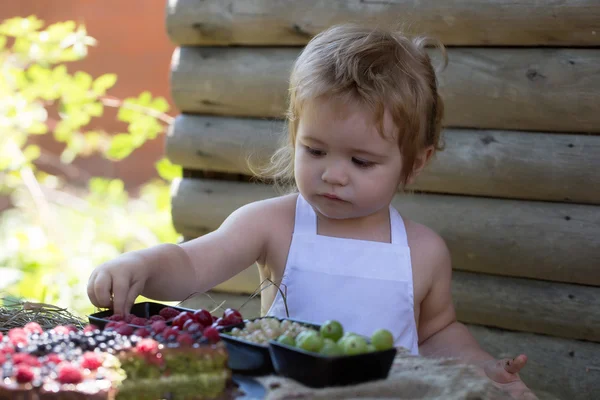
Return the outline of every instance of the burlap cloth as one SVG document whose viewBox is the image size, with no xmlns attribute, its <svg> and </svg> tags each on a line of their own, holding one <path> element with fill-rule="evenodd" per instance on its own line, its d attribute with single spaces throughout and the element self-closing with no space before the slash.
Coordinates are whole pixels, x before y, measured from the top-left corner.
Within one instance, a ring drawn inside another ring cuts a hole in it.
<svg viewBox="0 0 600 400">
<path fill-rule="evenodd" d="M 263 384 L 267 391 L 266 400 L 287 399 L 421 399 L 441 400 L 464 399 L 472 400 L 481 399 L 500 400 L 513 398 L 498 390 L 488 379 L 477 374 L 472 366 L 461 364 L 451 359 L 430 359 L 412 356 L 400 348 L 387 379 L 351 386 L 332 388 L 315 389 L 307 387 L 292 380 L 272 375 L 256 378 Z M 550 399 L 548 396 L 542 399 Z"/>
</svg>

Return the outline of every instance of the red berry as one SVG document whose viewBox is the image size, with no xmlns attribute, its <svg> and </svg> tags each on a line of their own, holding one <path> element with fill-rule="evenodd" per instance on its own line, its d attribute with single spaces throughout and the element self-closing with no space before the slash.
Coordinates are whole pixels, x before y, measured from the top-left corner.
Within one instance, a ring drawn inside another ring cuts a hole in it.
<svg viewBox="0 0 600 400">
<path fill-rule="evenodd" d="M 102 367 L 103 362 L 102 358 L 99 353 L 89 351 L 85 353 L 84 353 L 82 357 L 82 359 L 81 366 L 90 370 L 97 370 L 101 365 Z"/>
<path fill-rule="evenodd" d="M 194 319 L 191 318 L 187 320 L 183 323 L 182 330 L 187 331 L 189 326 L 197 323 Z"/>
<path fill-rule="evenodd" d="M 47 357 L 46 363 L 53 363 L 57 365 L 61 363 L 63 360 L 61 356 L 55 353 L 49 353 Z"/>
<path fill-rule="evenodd" d="M 156 333 L 160 333 L 164 331 L 167 326 L 165 322 L 163 321 L 156 321 L 151 324 L 151 329 Z"/>
<path fill-rule="evenodd" d="M 243 322 L 242 318 L 241 318 L 234 314 L 229 314 L 223 318 L 225 326 L 230 325 L 235 325 L 240 324 Z"/>
<path fill-rule="evenodd" d="M 242 317 L 241 313 L 237 310 L 231 308 L 227 308 L 224 313 L 223 316 L 224 317 L 229 317 L 227 316 L 233 315 L 240 319 L 242 319 Z"/>
<path fill-rule="evenodd" d="M 181 345 L 192 345 L 194 342 L 193 338 L 187 333 L 183 332 L 184 333 L 180 333 L 177 337 L 177 342 Z"/>
<path fill-rule="evenodd" d="M 165 318 L 163 316 L 159 315 L 154 315 L 149 318 L 149 321 L 165 321 Z"/>
<path fill-rule="evenodd" d="M 0 343 L 2 341 L 4 336 L 2 332 L 0 332 Z"/>
<path fill-rule="evenodd" d="M 12 346 L 17 346 L 21 344 L 23 345 L 27 344 L 28 340 L 27 339 L 27 334 L 24 329 L 20 328 L 14 328 L 10 330 L 9 329 L 8 335 L 9 341 L 14 345 Z"/>
<path fill-rule="evenodd" d="M 119 326 L 115 331 L 120 334 L 123 335 L 127 336 L 132 334 L 134 330 L 134 328 L 126 324 Z"/>
<path fill-rule="evenodd" d="M 163 317 L 165 320 L 169 320 L 175 317 L 181 312 L 171 307 L 166 307 L 162 309 L 161 309 L 159 313 L 159 315 Z"/>
<path fill-rule="evenodd" d="M 83 332 L 91 332 L 98 329 L 98 327 L 92 324 L 88 324 L 83 328 Z"/>
<path fill-rule="evenodd" d="M 212 327 L 207 327 L 203 332 L 203 336 L 209 340 L 210 341 L 214 343 L 218 342 L 220 339 L 219 332 L 216 328 Z"/>
<path fill-rule="evenodd" d="M 15 375 L 17 382 L 22 384 L 31 382 L 34 378 L 34 374 L 30 366 L 26 365 L 20 365 L 17 369 L 16 375 Z"/>
<path fill-rule="evenodd" d="M 217 325 L 220 326 L 225 326 L 230 325 L 229 321 L 223 318 L 218 318 L 216 322 Z"/>
<path fill-rule="evenodd" d="M 144 338 L 150 336 L 150 332 L 145 328 L 138 328 L 132 333 L 135 335 Z"/>
<path fill-rule="evenodd" d="M 136 351 L 141 354 L 156 354 L 158 351 L 158 343 L 156 340 L 149 338 L 145 338 L 138 342 L 136 346 Z"/>
<path fill-rule="evenodd" d="M 68 335 L 69 331 L 70 333 L 70 328 L 66 326 L 59 325 L 55 327 L 54 326 L 53 330 L 56 334 L 63 335 Z"/>
<path fill-rule="evenodd" d="M 106 325 L 105 329 L 109 330 L 111 329 L 115 330 L 122 326 L 127 326 L 127 323 L 124 321 L 111 321 Z"/>
<path fill-rule="evenodd" d="M 114 314 L 106 319 L 114 321 L 123 321 L 124 319 L 122 315 L 118 314 Z"/>
<path fill-rule="evenodd" d="M 135 317 L 136 319 L 136 315 L 132 314 L 128 314 L 124 317 L 124 321 L 128 323 L 132 323 L 131 322 Z"/>
<path fill-rule="evenodd" d="M 37 358 L 29 354 L 25 353 L 15 353 L 12 357 L 13 364 L 18 365 L 20 364 L 27 365 L 34 367 L 41 366 L 41 364 Z"/>
<path fill-rule="evenodd" d="M 77 366 L 73 364 L 67 363 L 59 367 L 57 380 L 61 383 L 66 384 L 75 384 L 80 383 L 83 379 L 83 375 L 81 371 Z"/>
<path fill-rule="evenodd" d="M 179 326 L 177 327 L 182 328 L 185 322 L 191 319 L 192 319 L 192 314 L 184 311 L 180 313 L 173 319 L 172 324 L 175 326 Z"/>
<path fill-rule="evenodd" d="M 216 322 L 218 318 L 219 317 L 213 316 L 212 316 L 212 322 Z"/>
<path fill-rule="evenodd" d="M 193 319 L 200 324 L 204 326 L 209 326 L 212 324 L 213 320 L 212 316 L 208 311 L 203 309 L 198 309 L 200 310 L 196 310 L 193 314 Z"/>
<path fill-rule="evenodd" d="M 169 327 L 165 329 L 164 329 L 162 333 L 163 337 L 166 339 L 167 339 L 172 336 L 177 336 L 179 332 L 179 329 L 176 327 Z"/>
<path fill-rule="evenodd" d="M 145 318 L 138 317 L 134 317 L 129 323 L 133 325 L 140 326 L 145 326 L 147 321 Z"/>
<path fill-rule="evenodd" d="M 42 334 L 43 332 L 43 330 L 40 325 L 36 322 L 28 322 L 24 327 L 25 332 L 27 332 L 28 334 L 39 333 L 37 334 Z"/>
<path fill-rule="evenodd" d="M 15 350 L 12 344 L 7 344 L 1 348 L 0 347 L 0 351 L 2 354 L 11 355 L 15 353 Z"/>
</svg>

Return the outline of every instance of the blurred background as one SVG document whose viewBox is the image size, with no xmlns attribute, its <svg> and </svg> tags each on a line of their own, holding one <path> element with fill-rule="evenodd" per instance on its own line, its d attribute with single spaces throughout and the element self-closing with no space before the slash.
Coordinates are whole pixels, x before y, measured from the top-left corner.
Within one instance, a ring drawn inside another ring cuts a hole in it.
<svg viewBox="0 0 600 400">
<path fill-rule="evenodd" d="M 6 297 L 21 297 L 62 306 L 82 314 L 92 311 L 85 292 L 86 281 L 93 267 L 125 251 L 162 242 L 174 242 L 179 239 L 171 224 L 169 196 L 169 181 L 180 174 L 180 170 L 164 159 L 164 134 L 175 113 L 169 93 L 169 68 L 174 46 L 170 42 L 164 29 L 165 1 L 118 0 L 22 0 L 0 4 L 0 63 L 2 70 L 0 86 L 0 293 Z"/>
</svg>

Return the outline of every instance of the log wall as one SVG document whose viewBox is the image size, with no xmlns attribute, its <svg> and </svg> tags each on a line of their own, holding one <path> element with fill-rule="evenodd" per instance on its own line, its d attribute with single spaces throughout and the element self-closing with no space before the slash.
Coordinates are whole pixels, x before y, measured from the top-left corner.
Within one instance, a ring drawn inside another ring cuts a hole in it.
<svg viewBox="0 0 600 400">
<path fill-rule="evenodd" d="M 425 33 L 441 39 L 448 48 L 449 67 L 439 75 L 440 91 L 446 105 L 444 138 L 446 149 L 439 153 L 407 193 L 398 193 L 393 203 L 403 215 L 428 225 L 442 235 L 450 249 L 454 265 L 453 294 L 459 320 L 465 323 L 486 350 L 498 357 L 527 352 L 530 362 L 522 375 L 530 386 L 561 398 L 594 399 L 600 389 L 600 105 L 600 3 L 594 0 L 518 2 L 510 0 L 479 1 L 469 0 L 416 2 L 404 0 L 305 0 L 174 0 L 167 3 L 166 26 L 170 38 L 178 47 L 173 56 L 171 70 L 171 94 L 181 113 L 171 127 L 166 140 L 167 157 L 187 171 L 186 177 L 173 183 L 172 211 L 175 228 L 188 239 L 214 230 L 235 209 L 250 202 L 277 195 L 270 186 L 235 179 L 251 175 L 250 162 L 257 166 L 266 163 L 286 129 L 283 121 L 290 68 L 302 47 L 317 32 L 339 22 L 359 22 L 372 26 L 398 27 L 412 34 Z M 236 292 L 254 292 L 258 283 L 257 271 L 252 269 L 216 288 Z M 196 178 L 213 174 L 226 176 L 228 180 Z"/>
</svg>

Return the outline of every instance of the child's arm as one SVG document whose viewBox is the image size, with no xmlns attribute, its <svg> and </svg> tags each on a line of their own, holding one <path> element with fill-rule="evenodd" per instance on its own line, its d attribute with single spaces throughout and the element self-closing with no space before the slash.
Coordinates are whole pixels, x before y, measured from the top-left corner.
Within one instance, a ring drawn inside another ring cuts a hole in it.
<svg viewBox="0 0 600 400">
<path fill-rule="evenodd" d="M 230 215 L 218 230 L 180 245 L 166 244 L 124 254 L 96 268 L 90 277 L 88 284 L 88 295 L 92 303 L 98 307 L 112 307 L 116 313 L 127 314 L 138 295 L 165 301 L 181 300 L 195 292 L 203 292 L 228 279 L 250 266 L 256 261 L 263 257 L 267 241 L 269 224 L 274 218 L 269 201 L 250 204 L 242 207 Z"/>
<path fill-rule="evenodd" d="M 418 266 L 430 272 L 431 282 L 430 288 L 421 304 L 418 331 L 420 352 L 423 356 L 436 357 L 448 357 L 457 358 L 465 362 L 476 365 L 481 368 L 481 373 L 486 375 L 500 387 L 504 389 L 517 398 L 532 399 L 536 398 L 521 380 L 518 374 L 519 370 L 524 367 L 527 360 L 526 355 L 521 355 L 513 360 L 497 360 L 482 349 L 466 327 L 457 321 L 451 293 L 451 279 L 452 271 L 450 254 L 443 240 L 433 232 L 420 238 L 426 243 L 418 247 L 428 250 L 416 257 L 419 262 Z"/>
</svg>

